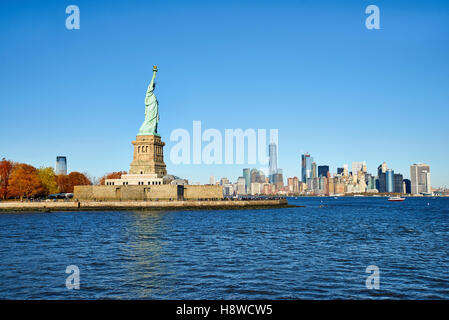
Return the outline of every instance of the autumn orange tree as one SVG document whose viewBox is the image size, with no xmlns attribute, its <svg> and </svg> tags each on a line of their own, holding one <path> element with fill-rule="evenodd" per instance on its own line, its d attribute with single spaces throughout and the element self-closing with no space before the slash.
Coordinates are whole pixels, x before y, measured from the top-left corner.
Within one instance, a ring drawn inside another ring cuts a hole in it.
<svg viewBox="0 0 449 320">
<path fill-rule="evenodd" d="M 12 172 L 13 166 L 13 162 L 5 159 L 4 157 L 0 163 L 0 198 L 2 199 L 6 199 L 8 195 L 8 187 L 10 176 Z"/>
<path fill-rule="evenodd" d="M 70 182 L 68 176 L 69 175 L 59 174 L 61 175 L 57 175 L 56 178 L 57 183 L 59 192 L 66 192 L 68 191 L 65 191 L 70 189 Z"/>
<path fill-rule="evenodd" d="M 92 183 L 89 178 L 85 174 L 78 172 L 74 171 L 76 172 L 72 172 L 68 175 L 58 175 L 57 177 L 57 181 L 58 187 L 60 192 L 67 193 L 73 193 L 74 189 L 74 186 L 79 185 L 91 185 Z"/>
<path fill-rule="evenodd" d="M 37 171 L 34 167 L 27 164 L 18 163 L 13 165 L 12 171 L 8 183 L 8 196 L 21 199 L 29 197 L 40 196 L 45 194 L 45 189 L 40 180 Z"/>
<path fill-rule="evenodd" d="M 120 172 L 116 172 L 108 173 L 102 177 L 100 179 L 100 185 L 104 185 L 106 179 L 120 179 L 123 174 L 127 174 L 127 172 L 125 171 L 118 171 Z"/>
</svg>

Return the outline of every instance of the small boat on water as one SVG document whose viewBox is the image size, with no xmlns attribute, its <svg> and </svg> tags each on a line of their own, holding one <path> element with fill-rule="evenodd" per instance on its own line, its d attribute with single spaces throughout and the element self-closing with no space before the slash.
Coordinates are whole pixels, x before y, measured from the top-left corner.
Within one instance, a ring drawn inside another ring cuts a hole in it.
<svg viewBox="0 0 449 320">
<path fill-rule="evenodd" d="M 405 200 L 406 199 L 398 196 L 392 196 L 394 197 L 390 197 L 389 196 L 388 201 L 400 202 Z"/>
</svg>

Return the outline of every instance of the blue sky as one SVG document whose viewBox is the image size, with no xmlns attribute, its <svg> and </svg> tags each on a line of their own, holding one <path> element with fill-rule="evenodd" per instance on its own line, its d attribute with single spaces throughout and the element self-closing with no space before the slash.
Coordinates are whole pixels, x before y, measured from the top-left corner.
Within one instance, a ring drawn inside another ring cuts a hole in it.
<svg viewBox="0 0 449 320">
<path fill-rule="evenodd" d="M 159 131 L 166 143 L 165 158 L 168 172 L 196 181 L 208 182 L 209 176 L 237 178 L 245 165 L 174 165 L 169 158 L 169 150 L 175 144 L 168 139 L 173 129 L 182 128 L 192 132 L 192 121 L 201 119 L 203 129 L 250 128 L 279 129 L 279 166 L 286 176 L 300 176 L 300 153 L 310 152 L 318 164 L 328 164 L 333 173 L 338 166 L 355 161 L 366 161 L 370 172 L 375 172 L 378 165 L 384 161 L 392 168 L 408 177 L 410 164 L 419 162 L 431 164 L 433 186 L 449 185 L 448 149 L 449 88 L 449 3 L 445 1 L 234 1 L 76 1 L 1 1 L 0 6 L 0 156 L 38 166 L 53 166 L 57 155 L 67 155 L 69 169 L 100 176 L 107 172 L 129 169 L 132 156 L 132 142 L 143 120 L 145 90 L 151 78 L 152 65 L 158 65 L 156 96 L 160 104 Z M 78 5 L 81 15 L 81 29 L 68 31 L 65 27 L 65 7 L 71 4 Z M 373 3 L 380 8 L 380 30 L 367 30 L 365 8 Z"/>
</svg>

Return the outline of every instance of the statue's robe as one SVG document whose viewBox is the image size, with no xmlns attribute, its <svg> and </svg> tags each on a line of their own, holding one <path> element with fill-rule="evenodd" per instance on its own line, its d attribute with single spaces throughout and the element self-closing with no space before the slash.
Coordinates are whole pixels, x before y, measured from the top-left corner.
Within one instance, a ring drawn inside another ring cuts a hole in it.
<svg viewBox="0 0 449 320">
<path fill-rule="evenodd" d="M 139 134 L 145 134 L 152 135 L 157 134 L 157 127 L 159 119 L 158 102 L 154 94 L 154 83 L 153 85 L 154 77 L 146 93 L 145 102 L 145 119 L 142 125 L 139 130 Z"/>
</svg>

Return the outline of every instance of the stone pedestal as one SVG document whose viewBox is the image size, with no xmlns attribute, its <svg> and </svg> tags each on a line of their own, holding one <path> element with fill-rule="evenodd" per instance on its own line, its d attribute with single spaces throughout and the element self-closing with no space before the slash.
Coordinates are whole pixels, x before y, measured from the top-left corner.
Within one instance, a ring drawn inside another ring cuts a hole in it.
<svg viewBox="0 0 449 320">
<path fill-rule="evenodd" d="M 133 141 L 134 149 L 133 160 L 130 166 L 129 174 L 135 175 L 140 174 L 156 174 L 158 178 L 161 178 L 167 174 L 166 167 L 163 158 L 163 148 L 165 145 L 165 143 L 161 141 L 161 137 L 152 135 L 139 135 L 136 137 L 136 141 Z"/>
</svg>

